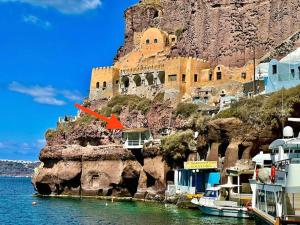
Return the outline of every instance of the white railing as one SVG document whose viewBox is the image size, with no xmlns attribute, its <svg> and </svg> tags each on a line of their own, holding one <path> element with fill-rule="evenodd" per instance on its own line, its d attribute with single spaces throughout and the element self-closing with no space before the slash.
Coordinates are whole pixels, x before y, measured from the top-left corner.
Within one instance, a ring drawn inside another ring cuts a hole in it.
<svg viewBox="0 0 300 225">
<path fill-rule="evenodd" d="M 143 148 L 143 146 L 145 142 L 145 140 L 126 140 L 123 147 L 129 149 L 139 149 Z"/>
<path fill-rule="evenodd" d="M 144 140 L 128 140 L 124 143 L 127 144 L 129 146 L 139 146 L 144 144 Z"/>
</svg>

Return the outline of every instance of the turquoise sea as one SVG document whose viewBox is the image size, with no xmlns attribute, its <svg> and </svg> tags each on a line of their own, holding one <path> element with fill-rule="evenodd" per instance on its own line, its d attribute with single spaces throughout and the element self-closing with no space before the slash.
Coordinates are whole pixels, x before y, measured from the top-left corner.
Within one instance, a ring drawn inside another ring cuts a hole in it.
<svg viewBox="0 0 300 225">
<path fill-rule="evenodd" d="M 0 177 L 0 225 L 78 225 L 114 225 L 118 224 L 131 225 L 179 225 L 184 224 L 188 225 L 201 224 L 227 224 L 234 225 L 239 224 L 250 225 L 254 225 L 254 221 L 228 218 L 211 217 L 203 215 L 197 210 L 180 209 L 173 205 L 158 204 L 154 203 L 132 202 L 113 202 L 94 199 L 74 199 L 70 198 L 66 199 L 56 198 L 41 198 L 33 197 L 34 190 L 32 189 L 30 178 L 20 178 Z M 35 200 L 39 205 L 33 206 L 32 204 Z"/>
</svg>

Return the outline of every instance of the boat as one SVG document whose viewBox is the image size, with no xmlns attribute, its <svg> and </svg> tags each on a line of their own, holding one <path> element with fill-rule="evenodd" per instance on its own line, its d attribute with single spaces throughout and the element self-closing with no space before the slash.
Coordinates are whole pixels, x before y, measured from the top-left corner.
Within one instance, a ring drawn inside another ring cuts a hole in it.
<svg viewBox="0 0 300 225">
<path fill-rule="evenodd" d="M 231 196 L 234 192 L 233 191 L 234 188 L 240 187 L 240 185 L 235 185 L 228 182 L 227 184 L 214 187 L 207 188 L 202 198 L 197 199 L 197 198 L 192 199 L 192 203 L 197 205 L 201 212 L 205 214 L 217 216 L 228 217 L 245 218 L 249 218 L 250 216 L 249 212 L 247 207 L 242 205 L 240 200 L 234 199 L 236 200 L 231 200 Z"/>
<path fill-rule="evenodd" d="M 255 220 L 257 224 L 267 224 L 271 225 L 290 224 L 300 224 L 300 135 L 294 138 L 294 132 L 292 127 L 288 126 L 283 129 L 283 138 L 273 141 L 269 147 L 270 153 L 267 154 L 261 153 L 256 156 L 252 159 L 256 163 L 253 178 L 249 180 L 252 191 L 252 207 Z M 300 119 L 294 118 L 290 118 L 289 121 L 300 122 Z"/>
</svg>

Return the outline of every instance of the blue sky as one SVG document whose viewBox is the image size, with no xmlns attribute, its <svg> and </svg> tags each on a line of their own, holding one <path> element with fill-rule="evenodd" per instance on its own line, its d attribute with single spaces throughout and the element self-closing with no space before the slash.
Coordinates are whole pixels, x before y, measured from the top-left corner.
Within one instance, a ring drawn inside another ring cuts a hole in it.
<svg viewBox="0 0 300 225">
<path fill-rule="evenodd" d="M 125 24 L 123 16 L 124 10 L 139 0 L 0 0 L 0 96 L 1 100 L 0 113 L 0 159 L 14 159 L 37 160 L 40 148 L 44 145 L 44 133 L 49 128 L 55 128 L 58 116 L 77 114 L 73 105 L 88 95 L 90 75 L 92 67 L 111 65 L 118 48 L 123 44 Z"/>
</svg>

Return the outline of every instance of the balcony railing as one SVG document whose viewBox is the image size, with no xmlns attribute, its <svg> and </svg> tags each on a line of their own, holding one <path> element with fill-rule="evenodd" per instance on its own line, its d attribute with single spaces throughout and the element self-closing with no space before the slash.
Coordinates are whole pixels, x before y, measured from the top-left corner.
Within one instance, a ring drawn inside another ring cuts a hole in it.
<svg viewBox="0 0 300 225">
<path fill-rule="evenodd" d="M 143 146 L 146 140 L 126 140 L 124 144 L 124 148 L 133 149 L 138 149 L 143 148 Z"/>
</svg>

